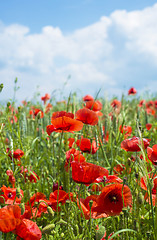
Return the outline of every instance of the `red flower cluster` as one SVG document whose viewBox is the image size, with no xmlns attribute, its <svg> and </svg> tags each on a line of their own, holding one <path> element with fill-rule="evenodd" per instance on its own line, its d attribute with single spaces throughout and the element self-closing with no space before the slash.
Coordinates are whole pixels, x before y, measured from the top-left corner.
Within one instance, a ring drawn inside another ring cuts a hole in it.
<svg viewBox="0 0 157 240">
<path fill-rule="evenodd" d="M 13 231 L 19 237 L 25 240 L 31 240 L 29 239 L 36 240 L 40 240 L 42 236 L 41 232 L 36 223 L 28 219 L 23 218 L 21 214 L 21 208 L 17 205 L 8 205 L 10 206 L 6 206 L 0 209 L 0 231 L 7 233 Z"/>
<path fill-rule="evenodd" d="M 119 215 L 122 210 L 123 207 L 131 206 L 132 204 L 132 195 L 130 190 L 128 186 L 118 183 L 114 183 L 116 184 L 111 184 L 106 186 L 101 190 L 101 194 L 99 195 L 92 195 L 86 198 L 87 199 L 82 199 L 78 200 L 78 205 L 80 209 L 81 207 L 85 218 L 88 219 L 91 217 L 94 218 L 108 217 L 109 216 Z M 89 203 L 92 199 L 92 203 L 91 210 L 90 211 Z"/>
<path fill-rule="evenodd" d="M 139 137 L 133 136 L 132 138 L 126 139 L 125 140 L 121 142 L 121 148 L 125 150 L 126 151 L 136 152 L 141 151 L 141 148 L 138 146 L 144 147 L 145 150 L 149 145 L 150 139 L 147 139 L 143 138 L 142 141 L 142 143 Z"/>
</svg>

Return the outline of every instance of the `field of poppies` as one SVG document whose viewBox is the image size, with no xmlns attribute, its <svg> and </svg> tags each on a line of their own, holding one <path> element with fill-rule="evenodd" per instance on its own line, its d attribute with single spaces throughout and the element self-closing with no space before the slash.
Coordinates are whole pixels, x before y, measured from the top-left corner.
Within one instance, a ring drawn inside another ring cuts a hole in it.
<svg viewBox="0 0 157 240">
<path fill-rule="evenodd" d="M 0 239 L 48 240 L 55 239 L 87 240 L 136 239 L 143 240 L 148 239 L 157 240 L 157 195 L 156 191 L 157 185 L 157 176 L 156 172 L 157 158 L 157 97 L 147 96 L 146 100 L 137 96 L 136 88 L 131 88 L 119 99 L 114 97 L 110 100 L 87 95 L 79 99 L 75 93 L 59 102 L 47 93 L 35 102 L 22 100 L 21 104 L 17 104 L 15 99 L 2 105 L 0 109 L 0 147 L 1 151 L 0 158 Z"/>
</svg>

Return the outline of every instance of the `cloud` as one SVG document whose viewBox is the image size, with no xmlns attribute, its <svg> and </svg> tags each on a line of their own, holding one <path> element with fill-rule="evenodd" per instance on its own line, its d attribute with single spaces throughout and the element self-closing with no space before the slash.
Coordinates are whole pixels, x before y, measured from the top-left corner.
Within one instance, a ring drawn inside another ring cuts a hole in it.
<svg viewBox="0 0 157 240">
<path fill-rule="evenodd" d="M 123 91 L 132 86 L 136 87 L 139 93 L 149 86 L 148 81 L 153 85 L 155 81 L 157 60 L 157 4 L 139 11 L 128 12 L 125 10 L 114 11 L 109 17 L 102 16 L 98 22 L 84 28 L 76 30 L 68 34 L 64 34 L 59 27 L 46 26 L 37 34 L 32 34 L 29 28 L 25 26 L 17 24 L 13 24 L 6 26 L 0 21 L 0 76 L 1 80 L 4 84 L 4 89 L 1 94 L 2 99 L 11 98 L 13 95 L 13 84 L 15 77 L 18 77 L 20 89 L 17 95 L 17 99 L 22 100 L 25 98 L 31 98 L 39 85 L 41 94 L 50 93 L 57 89 L 61 89 L 65 82 L 67 81 L 67 87 L 66 93 L 80 89 L 83 94 L 94 94 L 99 88 L 111 95 L 120 95 Z M 72 78 L 67 79 L 70 74 Z"/>
</svg>

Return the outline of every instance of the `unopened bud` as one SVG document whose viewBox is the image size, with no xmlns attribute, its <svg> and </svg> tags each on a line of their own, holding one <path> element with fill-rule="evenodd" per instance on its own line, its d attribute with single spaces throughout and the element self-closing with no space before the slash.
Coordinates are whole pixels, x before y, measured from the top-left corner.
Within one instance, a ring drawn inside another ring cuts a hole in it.
<svg viewBox="0 0 157 240">
<path fill-rule="evenodd" d="M 49 233 L 55 228 L 55 224 L 50 224 L 46 226 L 42 229 L 42 233 L 44 234 L 45 233 Z"/>
<path fill-rule="evenodd" d="M 48 206 L 47 209 L 48 213 L 52 216 L 54 216 L 54 212 L 50 206 Z"/>
</svg>

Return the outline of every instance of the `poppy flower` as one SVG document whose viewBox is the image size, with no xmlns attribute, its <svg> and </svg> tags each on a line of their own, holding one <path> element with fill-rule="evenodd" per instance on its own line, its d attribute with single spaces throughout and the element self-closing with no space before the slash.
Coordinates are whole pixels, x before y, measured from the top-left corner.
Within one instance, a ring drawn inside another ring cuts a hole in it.
<svg viewBox="0 0 157 240">
<path fill-rule="evenodd" d="M 133 87 L 131 87 L 128 91 L 128 95 L 135 95 L 137 92 L 135 88 Z"/>
<path fill-rule="evenodd" d="M 76 113 L 76 119 L 84 123 L 85 124 L 93 125 L 97 125 L 98 123 L 98 115 L 93 111 L 87 108 L 82 108 L 84 109 L 79 109 Z"/>
<path fill-rule="evenodd" d="M 52 132 L 69 132 L 73 133 L 75 131 L 80 131 L 83 127 L 83 123 L 75 119 L 69 118 L 71 117 L 61 116 L 63 117 L 52 118 L 51 121 L 51 125 L 48 125 L 47 128 L 47 134 L 50 136 Z"/>
<path fill-rule="evenodd" d="M 21 216 L 21 210 L 19 206 L 17 205 L 10 205 L 6 206 L 0 209 L 0 231 L 5 232 L 3 233 L 7 233 L 16 229 L 16 227 L 20 224 L 21 220 L 20 218 Z"/>
<path fill-rule="evenodd" d="M 73 148 L 70 149 L 70 150 L 66 152 L 66 157 L 65 166 L 64 164 L 65 171 L 68 171 L 71 166 L 71 162 L 73 161 L 80 162 L 84 162 L 86 161 L 84 156 L 82 155 L 80 151 Z"/>
<path fill-rule="evenodd" d="M 105 176 L 105 178 L 103 177 L 99 177 L 93 182 L 96 183 L 103 183 L 103 185 L 101 184 L 102 185 L 94 184 L 92 186 L 92 191 L 101 191 L 103 189 L 104 185 L 111 183 L 122 183 L 123 181 L 122 179 L 115 175 L 107 175 L 109 176 Z"/>
<path fill-rule="evenodd" d="M 35 202 L 39 202 L 41 200 L 46 200 L 46 196 L 42 193 L 40 192 L 38 192 L 34 194 L 29 200 L 26 204 L 26 205 L 30 205 L 30 203 L 33 208 Z"/>
<path fill-rule="evenodd" d="M 17 237 L 20 237 L 24 239 L 25 240 L 30 240 L 28 239 L 35 240 L 40 240 L 42 236 L 41 232 L 36 223 L 28 219 L 23 219 L 21 215 L 21 210 L 19 206 L 17 205 L 8 205 L 10 206 L 6 206 L 0 209 L 0 231 L 7 233 L 11 231 L 15 231 L 13 232 L 17 234 Z"/>
<path fill-rule="evenodd" d="M 52 104 L 48 103 L 45 108 L 45 113 L 49 113 L 52 108 L 53 108 Z"/>
<path fill-rule="evenodd" d="M 112 109 L 113 107 L 114 111 L 116 109 L 120 109 L 121 107 L 121 102 L 119 100 L 115 99 L 111 102 Z"/>
<path fill-rule="evenodd" d="M 152 174 L 148 174 L 149 179 L 153 182 L 153 185 L 151 190 L 152 196 L 151 195 L 152 199 L 153 206 L 156 206 L 157 199 L 156 196 L 157 191 L 156 193 L 157 185 L 157 177 L 156 173 L 155 175 Z M 147 179 L 145 175 L 144 177 L 142 177 L 140 182 L 141 188 L 145 190 L 146 192 L 144 197 L 150 204 L 150 201 L 151 203 L 150 198 L 148 194 L 148 192 Z"/>
<path fill-rule="evenodd" d="M 49 199 L 51 206 L 54 211 L 58 211 L 56 210 L 60 211 L 60 207 L 59 209 L 58 205 L 60 203 L 63 205 L 69 198 L 69 193 L 67 193 L 63 190 L 55 190 L 54 192 L 50 193 Z"/>
<path fill-rule="evenodd" d="M 127 174 L 131 173 L 131 168 L 127 169 L 126 170 L 126 166 L 123 164 L 118 164 L 114 167 L 113 171 L 115 175 L 116 174 L 117 176 L 117 174 L 121 175 L 125 172 Z"/>
<path fill-rule="evenodd" d="M 132 127 L 130 126 L 123 125 L 125 126 L 120 125 L 119 129 L 122 134 L 124 134 L 125 138 L 131 135 L 132 131 Z"/>
<path fill-rule="evenodd" d="M 146 128 L 148 131 L 152 128 L 152 124 L 148 123 L 146 124 Z"/>
<path fill-rule="evenodd" d="M 63 186 L 58 186 L 58 182 L 54 182 L 53 184 L 53 188 L 52 189 L 54 193 L 54 191 L 60 189 L 58 190 L 63 190 Z"/>
<path fill-rule="evenodd" d="M 50 119 L 54 119 L 60 117 L 64 117 L 62 116 L 68 117 L 74 119 L 74 114 L 70 112 L 62 111 L 56 111 L 58 112 L 54 112 L 52 115 L 52 118 Z"/>
<path fill-rule="evenodd" d="M 47 93 L 46 92 L 45 96 L 41 97 L 41 99 L 44 103 L 45 105 L 46 103 L 50 98 L 50 95 Z"/>
<path fill-rule="evenodd" d="M 17 196 L 17 188 L 13 188 L 7 187 L 4 185 L 0 188 L 2 193 L 0 196 L 0 202 L 3 203 L 4 203 L 4 198 L 5 200 L 5 204 L 11 204 L 15 203 L 17 204 L 21 203 L 21 201 L 23 196 L 23 192 L 20 188 L 20 196 Z"/>
<path fill-rule="evenodd" d="M 44 114 L 42 110 L 37 108 L 32 107 L 32 108 L 29 112 L 30 115 L 32 115 L 33 119 L 38 116 L 41 118 L 45 117 L 44 116 Z"/>
<path fill-rule="evenodd" d="M 95 101 L 93 100 L 89 101 L 87 101 L 85 107 L 92 110 L 96 112 L 101 110 L 102 108 L 102 103 L 98 100 Z"/>
<path fill-rule="evenodd" d="M 68 143 L 69 147 L 69 148 L 73 148 L 72 147 L 75 142 L 75 139 L 73 138 L 68 138 L 69 145 Z"/>
<path fill-rule="evenodd" d="M 93 213 L 92 208 L 96 206 L 96 203 L 97 195 L 92 195 L 90 196 L 89 196 L 85 199 L 82 198 L 78 199 L 77 197 L 77 204 L 80 210 L 82 210 L 81 212 L 82 218 L 84 215 L 84 218 L 88 220 L 89 219 L 91 218 L 96 219 L 106 217 L 108 216 L 104 213 L 100 213 L 94 212 Z M 92 200 L 92 206 L 90 210 L 89 201 Z"/>
<path fill-rule="evenodd" d="M 152 148 L 148 147 L 147 146 L 147 151 L 148 159 L 154 164 L 152 165 L 157 165 L 157 144 L 155 144 L 155 146 L 154 144 Z"/>
<path fill-rule="evenodd" d="M 40 240 L 42 236 L 41 230 L 39 228 L 36 223 L 28 219 L 23 219 L 19 225 L 17 225 L 16 230 L 16 234 L 23 239 L 27 240 L 31 239 L 32 240 Z"/>
<path fill-rule="evenodd" d="M 90 139 L 84 138 L 80 138 L 82 139 L 78 139 L 76 142 L 77 146 L 79 147 L 82 152 L 86 152 L 88 153 L 95 154 L 97 151 L 99 147 L 97 147 L 96 142 L 95 140 L 91 141 L 93 142 L 91 143 Z"/>
<path fill-rule="evenodd" d="M 13 115 L 10 119 L 11 124 L 17 123 L 18 119 L 16 115 Z"/>
<path fill-rule="evenodd" d="M 14 158 L 20 160 L 21 157 L 23 157 L 24 153 L 21 149 L 17 149 L 14 151 L 12 152 L 14 153 L 11 152 L 9 148 L 7 148 L 7 151 L 8 155 L 11 159 L 11 161 L 13 157 Z"/>
<path fill-rule="evenodd" d="M 106 213 L 108 216 L 119 215 L 122 210 L 123 207 L 125 207 L 130 206 L 131 208 L 132 200 L 132 195 L 130 190 L 128 186 L 119 183 L 115 183 L 115 184 L 108 185 L 106 186 L 102 189 L 102 193 L 97 197 L 97 206 L 92 210 L 100 213 Z M 124 206 L 123 205 L 123 200 L 124 202 Z M 122 193 L 123 190 L 123 195 Z"/>
<path fill-rule="evenodd" d="M 81 163 L 74 161 L 71 163 L 72 169 L 72 177 L 74 181 L 78 183 L 89 184 L 93 183 L 96 179 L 97 178 L 101 176 L 108 176 L 108 170 L 100 166 L 90 163 L 85 162 Z"/>
<path fill-rule="evenodd" d="M 25 183 L 28 179 L 30 182 L 35 182 L 36 184 L 37 180 L 39 180 L 40 179 L 38 175 L 33 171 L 30 170 L 29 172 L 28 170 L 25 166 L 25 169 L 22 165 L 21 169 L 20 173 L 21 171 L 21 174 L 23 174 L 25 181 Z"/>
<path fill-rule="evenodd" d="M 8 181 L 11 183 L 13 188 L 15 187 L 15 178 L 13 174 L 13 171 L 11 170 L 7 170 L 6 172 L 9 177 Z"/>
<path fill-rule="evenodd" d="M 91 95 L 87 95 L 83 97 L 83 101 L 87 102 L 88 101 L 93 101 L 94 99 Z"/>
<path fill-rule="evenodd" d="M 150 139 L 147 139 L 143 138 L 142 141 L 142 143 L 139 137 L 133 136 L 132 138 L 126 139 L 121 142 L 121 148 L 125 150 L 126 151 L 136 152 L 141 151 L 141 148 L 138 146 L 143 146 L 145 150 L 149 145 Z"/>
<path fill-rule="evenodd" d="M 145 100 L 140 100 L 139 104 L 137 105 L 140 107 L 141 107 L 145 104 Z"/>
<path fill-rule="evenodd" d="M 23 215 L 21 216 L 24 218 L 31 219 L 32 217 L 37 218 L 37 217 L 41 217 L 42 212 L 47 212 L 47 205 L 51 204 L 50 203 L 49 200 L 47 200 L 45 195 L 43 193 L 39 192 L 36 193 L 26 202 L 25 207 L 25 211 Z"/>
</svg>

